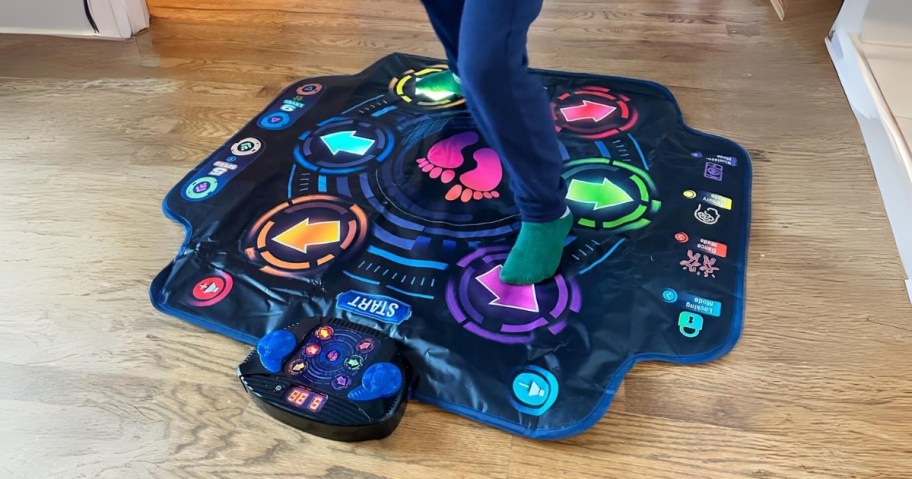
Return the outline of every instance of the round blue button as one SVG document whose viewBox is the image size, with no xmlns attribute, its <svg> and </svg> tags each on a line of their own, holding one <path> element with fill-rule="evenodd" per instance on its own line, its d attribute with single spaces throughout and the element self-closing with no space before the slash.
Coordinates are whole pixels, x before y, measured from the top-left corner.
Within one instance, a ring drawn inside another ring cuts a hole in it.
<svg viewBox="0 0 912 479">
<path fill-rule="evenodd" d="M 540 375 L 532 372 L 523 372 L 516 376 L 513 382 L 513 391 L 519 401 L 527 406 L 538 407 L 545 403 L 550 395 L 550 387 L 546 380 Z"/>
<path fill-rule="evenodd" d="M 261 128 L 272 130 L 278 130 L 287 127 L 291 122 L 290 116 L 284 112 L 275 112 L 263 116 L 258 123 Z"/>
<path fill-rule="evenodd" d="M 269 371 L 273 373 L 278 373 L 282 368 L 285 358 L 293 352 L 297 344 L 297 338 L 291 332 L 284 330 L 277 330 L 269 333 L 259 340 L 257 347 L 257 351 L 262 365 Z"/>
<path fill-rule="evenodd" d="M 362 385 L 349 392 L 348 397 L 353 400 L 358 401 L 367 401 L 377 399 L 390 397 L 396 394 L 401 388 L 403 384 L 403 375 L 399 368 L 394 364 L 387 362 L 381 362 L 372 365 L 365 370 L 362 379 Z"/>
<path fill-rule="evenodd" d="M 559 390 L 559 384 L 556 377 L 549 371 L 539 366 L 529 365 L 522 368 L 514 378 L 512 384 L 512 397 L 511 401 L 516 409 L 522 413 L 534 416 L 540 416 L 549 410 L 556 401 Z"/>
</svg>

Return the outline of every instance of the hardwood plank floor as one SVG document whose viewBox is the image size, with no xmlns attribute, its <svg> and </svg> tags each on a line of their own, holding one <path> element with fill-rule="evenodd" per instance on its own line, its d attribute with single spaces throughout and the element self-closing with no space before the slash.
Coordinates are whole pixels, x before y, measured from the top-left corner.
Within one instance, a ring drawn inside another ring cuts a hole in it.
<svg viewBox="0 0 912 479">
<path fill-rule="evenodd" d="M 701 366 L 640 365 L 627 377 L 608 415 L 590 432 L 569 440 L 542 443 L 514 437 L 422 404 L 412 403 L 399 430 L 389 440 L 363 444 L 333 443 L 296 432 L 269 419 L 247 400 L 232 369 L 249 348 L 154 311 L 146 298 L 149 281 L 171 258 L 183 238 L 182 229 L 162 216 L 158 205 L 170 187 L 265 105 L 285 85 L 304 76 L 355 73 L 392 50 L 438 56 L 442 54 L 416 0 L 198 0 L 149 0 L 153 27 L 129 43 L 0 35 L 0 245 L 0 418 L 0 477 L 359 478 L 912 478 L 912 316 L 894 243 L 859 131 L 822 43 L 840 3 L 834 0 L 792 2 L 786 22 L 780 22 L 766 0 L 551 0 L 531 36 L 532 61 L 538 67 L 647 78 L 670 86 L 692 127 L 734 139 L 750 150 L 754 160 L 754 203 L 745 332 L 739 345 L 724 359 Z"/>
</svg>

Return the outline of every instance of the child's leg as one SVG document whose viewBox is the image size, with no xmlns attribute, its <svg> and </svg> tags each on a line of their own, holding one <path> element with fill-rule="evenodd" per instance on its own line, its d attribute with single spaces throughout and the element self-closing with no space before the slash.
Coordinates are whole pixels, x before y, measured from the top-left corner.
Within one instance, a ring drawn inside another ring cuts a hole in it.
<svg viewBox="0 0 912 479">
<path fill-rule="evenodd" d="M 458 58 L 460 30 L 465 0 L 422 0 L 432 26 L 445 50 L 450 68 L 455 73 L 457 66 Z"/>
<path fill-rule="evenodd" d="M 541 11 L 542 0 L 466 0 L 459 40 L 458 69 L 467 103 L 486 140 L 498 152 L 511 178 L 510 184 L 523 220 L 521 233 L 502 271 L 501 278 L 510 283 L 530 283 L 546 279 L 554 274 L 561 258 L 563 243 L 572 223 L 565 201 L 566 185 L 561 175 L 561 159 L 548 96 L 540 80 L 528 72 L 526 41 L 529 27 Z"/>
</svg>

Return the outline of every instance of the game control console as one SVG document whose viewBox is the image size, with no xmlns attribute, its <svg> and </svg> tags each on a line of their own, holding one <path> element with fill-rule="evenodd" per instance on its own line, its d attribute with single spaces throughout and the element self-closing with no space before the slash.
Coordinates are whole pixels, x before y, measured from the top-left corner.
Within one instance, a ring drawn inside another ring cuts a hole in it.
<svg viewBox="0 0 912 479">
<path fill-rule="evenodd" d="M 350 442 L 385 438 L 399 425 L 405 411 L 413 372 L 400 351 L 401 347 L 396 341 L 376 330 L 336 318 L 308 318 L 287 328 L 273 331 L 261 338 L 256 347 L 238 367 L 238 375 L 244 388 L 249 392 L 258 406 L 275 419 L 308 433 L 333 440 Z"/>
</svg>

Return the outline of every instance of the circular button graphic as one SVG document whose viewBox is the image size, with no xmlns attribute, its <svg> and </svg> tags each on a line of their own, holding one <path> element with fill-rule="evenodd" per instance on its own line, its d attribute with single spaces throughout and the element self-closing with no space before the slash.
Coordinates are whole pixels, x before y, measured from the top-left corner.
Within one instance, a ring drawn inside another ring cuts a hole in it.
<svg viewBox="0 0 912 479">
<path fill-rule="evenodd" d="M 545 403 L 550 392 L 550 388 L 547 383 L 539 374 L 528 372 L 523 372 L 516 376 L 513 382 L 513 390 L 516 397 L 520 402 L 528 406 L 539 406 Z"/>
<path fill-rule="evenodd" d="M 363 244 L 367 230 L 367 217 L 361 208 L 356 205 L 342 203 L 336 198 L 324 195 L 316 195 L 295 198 L 279 205 L 262 216 L 252 227 L 245 240 L 247 247 L 244 251 L 250 260 L 262 264 L 261 270 L 274 275 L 291 277 L 303 274 L 327 264 Z"/>
<path fill-rule="evenodd" d="M 449 108 L 464 104 L 466 100 L 454 92 L 433 92 L 420 90 L 416 91 L 417 83 L 424 77 L 447 69 L 446 65 L 434 65 L 418 71 L 408 70 L 400 77 L 393 78 L 390 84 L 390 91 L 399 97 L 408 105 L 419 107 L 425 109 L 440 109 Z"/>
<path fill-rule="evenodd" d="M 314 335 L 317 339 L 325 341 L 331 338 L 333 334 L 333 329 L 329 326 L 321 326 L 314 331 Z"/>
<path fill-rule="evenodd" d="M 364 363 L 364 357 L 357 355 L 352 355 L 345 360 L 345 367 L 350 370 L 355 371 L 360 369 Z"/>
<path fill-rule="evenodd" d="M 308 361 L 308 367 L 306 371 L 306 377 L 316 384 L 334 384 L 341 375 L 351 380 L 351 375 L 356 369 L 348 366 L 349 361 L 355 352 L 355 345 L 359 338 L 345 331 L 336 335 L 329 341 L 323 344 L 321 352 L 315 356 L 309 357 L 305 356 L 304 361 Z"/>
<path fill-rule="evenodd" d="M 332 387 L 337 390 L 342 390 L 347 388 L 352 385 L 352 380 L 349 376 L 345 375 L 339 375 L 334 377 L 332 383 Z"/>
<path fill-rule="evenodd" d="M 552 112 L 558 132 L 564 132 L 588 139 L 599 139 L 609 137 L 630 129 L 636 124 L 638 114 L 627 96 L 614 92 L 607 88 L 595 86 L 589 86 L 559 95 L 552 103 Z"/>
<path fill-rule="evenodd" d="M 674 289 L 668 288 L 662 291 L 662 298 L 665 302 L 670 303 L 674 303 L 678 298 L 678 294 Z"/>
<path fill-rule="evenodd" d="M 220 272 L 215 275 L 207 277 L 196 283 L 191 293 L 192 298 L 187 303 L 199 307 L 204 307 L 213 305 L 224 299 L 231 291 L 233 284 L 233 280 L 231 276 L 224 272 Z"/>
<path fill-rule="evenodd" d="M 506 284 L 500 281 L 499 275 L 510 248 L 506 247 L 480 248 L 457 263 L 460 268 L 447 284 L 446 295 L 447 306 L 457 322 L 470 332 L 489 340 L 502 343 L 527 343 L 532 341 L 536 333 L 546 331 L 553 335 L 559 334 L 567 325 L 571 315 L 580 311 L 582 301 L 578 286 L 574 281 L 559 274 L 542 283 L 520 286 Z"/>
<path fill-rule="evenodd" d="M 512 399 L 514 407 L 518 410 L 529 415 L 538 416 L 542 415 L 553 405 L 556 400 L 559 388 L 557 379 L 551 372 L 537 366 L 526 366 L 514 378 L 512 384 Z"/>
<path fill-rule="evenodd" d="M 290 116 L 284 112 L 274 112 L 263 116 L 259 121 L 258 124 L 261 128 L 272 130 L 278 130 L 287 127 L 291 122 Z"/>
<path fill-rule="evenodd" d="M 322 360 L 329 364 L 334 366 L 339 364 L 343 360 L 342 351 L 339 347 L 330 347 L 325 349 L 321 357 Z"/>
<path fill-rule="evenodd" d="M 685 243 L 689 240 L 689 236 L 685 233 L 683 232 L 679 232 L 674 235 L 675 240 L 680 243 Z"/>
<path fill-rule="evenodd" d="M 423 236 L 432 241 L 452 238 L 465 239 L 489 238 L 514 234 L 519 227 L 520 219 L 512 196 L 507 189 L 509 178 L 500 158 L 475 129 L 471 116 L 464 112 L 449 112 L 436 115 L 442 120 L 435 129 L 408 139 L 400 146 L 398 155 L 387 161 L 361 184 L 365 196 L 372 206 L 391 226 L 385 228 L 407 243 Z"/>
<path fill-rule="evenodd" d="M 323 87 L 321 84 L 313 83 L 309 83 L 311 84 L 306 84 L 301 86 L 296 89 L 297 94 L 306 96 L 313 95 L 321 91 Z"/>
<path fill-rule="evenodd" d="M 302 352 L 305 357 L 313 357 L 320 353 L 321 348 L 319 344 L 315 343 L 309 343 L 303 348 Z"/>
<path fill-rule="evenodd" d="M 225 285 L 225 280 L 220 277 L 210 277 L 198 282 L 192 293 L 195 298 L 201 301 L 208 301 L 223 293 Z"/>
<path fill-rule="evenodd" d="M 287 369 L 288 374 L 295 376 L 299 375 L 305 372 L 308 368 L 308 364 L 305 360 L 301 359 L 295 359 L 288 364 Z"/>
<path fill-rule="evenodd" d="M 374 349 L 376 343 L 374 339 L 370 338 L 366 338 L 360 342 L 357 346 L 357 350 L 362 353 L 367 353 Z"/>
<path fill-rule="evenodd" d="M 309 170 L 327 174 L 345 175 L 359 171 L 374 163 L 380 163 L 389 156 L 393 146 L 393 138 L 386 128 L 367 120 L 359 119 L 334 119 L 320 124 L 317 129 L 302 135 L 303 142 L 294 150 L 297 162 Z"/>
<path fill-rule="evenodd" d="M 241 156 L 246 156 L 251 155 L 259 151 L 262 147 L 262 143 L 259 139 L 252 137 L 247 137 L 235 143 L 231 146 L 231 151 L 234 155 Z"/>
<path fill-rule="evenodd" d="M 642 228 L 649 225 L 662 204 L 657 199 L 656 187 L 649 175 L 641 169 L 621 161 L 598 158 L 591 158 L 571 161 L 565 164 L 565 171 L 563 175 L 568 185 L 567 197 L 569 206 L 577 220 L 577 226 L 614 233 Z"/>
<path fill-rule="evenodd" d="M 204 176 L 193 181 L 185 188 L 184 193 L 185 197 L 192 200 L 200 200 L 208 197 L 217 189 L 218 181 L 215 177 L 209 176 Z"/>
</svg>

